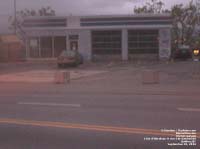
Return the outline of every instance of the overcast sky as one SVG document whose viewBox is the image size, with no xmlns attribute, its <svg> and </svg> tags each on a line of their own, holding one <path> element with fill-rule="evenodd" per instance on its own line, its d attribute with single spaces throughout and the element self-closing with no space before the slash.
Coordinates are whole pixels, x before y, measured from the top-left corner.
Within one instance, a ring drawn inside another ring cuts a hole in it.
<svg viewBox="0 0 200 149">
<path fill-rule="evenodd" d="M 97 14 L 126 14 L 133 13 L 133 9 L 135 5 L 140 5 L 146 1 L 147 0 L 16 0 L 17 2 L 17 10 L 21 10 L 25 8 L 32 9 L 37 9 L 42 7 L 43 6 L 51 6 L 55 11 L 56 9 L 56 14 L 61 15 L 66 15 L 71 14 L 76 15 Z M 14 0 L 0 0 L 0 15 L 5 14 L 13 14 L 13 7 Z M 190 1 L 191 0 L 163 0 L 163 1 L 168 9 L 169 8 L 173 5 L 175 4 L 186 3 Z"/>
</svg>

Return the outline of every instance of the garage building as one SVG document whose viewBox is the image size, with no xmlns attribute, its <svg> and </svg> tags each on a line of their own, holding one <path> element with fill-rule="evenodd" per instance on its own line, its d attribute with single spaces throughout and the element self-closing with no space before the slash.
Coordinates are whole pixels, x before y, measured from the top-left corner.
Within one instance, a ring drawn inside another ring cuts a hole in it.
<svg viewBox="0 0 200 149">
<path fill-rule="evenodd" d="M 171 35 L 172 19 L 169 14 L 148 14 L 143 15 L 115 15 L 93 16 L 65 16 L 30 17 L 26 18 L 23 23 L 23 30 L 25 31 L 26 39 L 26 59 L 49 58 L 56 58 L 60 54 L 62 50 L 78 50 L 83 56 L 85 60 L 94 60 L 115 59 L 128 60 L 140 58 L 149 59 L 149 58 L 156 59 L 169 59 L 171 54 Z"/>
</svg>

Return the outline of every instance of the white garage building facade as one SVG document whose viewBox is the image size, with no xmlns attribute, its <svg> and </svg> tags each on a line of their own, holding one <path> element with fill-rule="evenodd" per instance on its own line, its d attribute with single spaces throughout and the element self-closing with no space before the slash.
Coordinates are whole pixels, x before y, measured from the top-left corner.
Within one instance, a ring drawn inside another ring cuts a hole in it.
<svg viewBox="0 0 200 149">
<path fill-rule="evenodd" d="M 115 15 L 93 16 L 66 16 L 30 17 L 25 19 L 23 23 L 23 30 L 25 31 L 26 39 L 26 59 L 49 58 L 56 58 L 60 54 L 62 50 L 77 50 L 84 56 L 84 60 L 107 59 L 113 59 L 130 60 L 139 57 L 149 58 L 150 57 L 160 59 L 169 59 L 171 54 L 171 35 L 172 19 L 170 15 L 166 14 L 151 14 L 147 15 Z"/>
</svg>

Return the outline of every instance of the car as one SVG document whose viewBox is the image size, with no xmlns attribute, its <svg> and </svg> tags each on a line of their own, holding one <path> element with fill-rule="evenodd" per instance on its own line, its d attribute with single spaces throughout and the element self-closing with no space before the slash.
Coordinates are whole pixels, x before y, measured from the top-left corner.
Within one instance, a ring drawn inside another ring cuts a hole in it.
<svg viewBox="0 0 200 149">
<path fill-rule="evenodd" d="M 59 68 L 67 66 L 77 66 L 83 63 L 83 58 L 81 54 L 77 51 L 71 50 L 63 50 L 60 55 L 61 56 L 58 56 L 57 60 L 57 64 Z"/>
<path fill-rule="evenodd" d="M 183 46 L 180 46 L 175 50 L 174 55 L 174 59 L 179 59 L 186 60 L 190 58 L 192 58 L 192 52 L 189 46 L 185 45 L 181 45 Z"/>
</svg>

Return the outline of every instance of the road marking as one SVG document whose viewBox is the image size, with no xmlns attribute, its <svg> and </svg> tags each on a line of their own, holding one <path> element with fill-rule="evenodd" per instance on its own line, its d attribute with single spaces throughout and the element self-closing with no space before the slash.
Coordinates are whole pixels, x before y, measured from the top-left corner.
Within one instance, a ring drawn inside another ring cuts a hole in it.
<svg viewBox="0 0 200 149">
<path fill-rule="evenodd" d="M 193 112 L 200 112 L 200 108 L 176 108 L 180 111 Z"/>
<path fill-rule="evenodd" d="M 93 125 L 81 124 L 70 123 L 58 122 L 40 121 L 29 120 L 13 119 L 5 119 L 1 118 L 0 121 L 0 123 L 10 124 L 19 125 L 37 126 L 44 127 L 52 127 L 70 129 L 76 129 L 93 131 L 110 132 L 115 133 L 134 134 L 150 135 L 163 136 L 171 136 L 175 137 L 177 133 L 173 132 L 163 132 L 160 130 L 147 129 L 137 128 L 120 127 L 108 126 Z M 200 138 L 200 134 L 198 131 L 197 136 L 197 138 Z"/>
<path fill-rule="evenodd" d="M 71 104 L 57 103 L 49 103 L 35 102 L 18 102 L 19 105 L 28 105 L 43 106 L 59 106 L 68 107 L 79 108 L 82 106 L 79 104 Z"/>
</svg>

